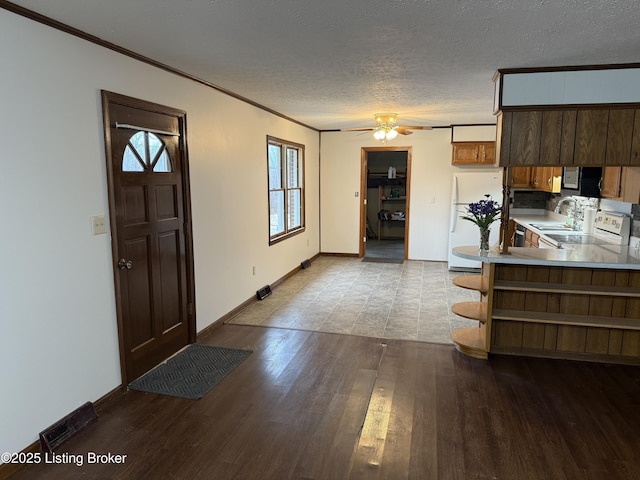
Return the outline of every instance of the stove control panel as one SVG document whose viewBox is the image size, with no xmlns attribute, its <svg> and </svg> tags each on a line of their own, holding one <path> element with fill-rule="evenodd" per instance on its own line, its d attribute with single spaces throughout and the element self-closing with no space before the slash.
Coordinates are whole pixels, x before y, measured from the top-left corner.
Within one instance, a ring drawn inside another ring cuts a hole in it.
<svg viewBox="0 0 640 480">
<path fill-rule="evenodd" d="M 596 213 L 594 221 L 594 234 L 601 233 L 613 234 L 621 237 L 620 244 L 628 244 L 629 238 L 631 221 L 630 217 L 622 214 L 618 214 L 610 212 L 603 212 L 601 211 Z M 609 237 L 612 235 L 606 235 Z"/>
</svg>

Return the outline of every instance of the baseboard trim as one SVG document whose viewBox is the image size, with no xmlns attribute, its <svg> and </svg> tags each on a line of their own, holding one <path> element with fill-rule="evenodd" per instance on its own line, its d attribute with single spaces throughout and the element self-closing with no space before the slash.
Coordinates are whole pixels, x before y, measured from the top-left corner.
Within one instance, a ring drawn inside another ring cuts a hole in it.
<svg viewBox="0 0 640 480">
<path fill-rule="evenodd" d="M 120 385 L 95 401 L 93 405 L 98 416 L 98 419 L 108 408 L 113 402 L 121 397 L 125 394 L 126 390 Z M 0 478 L 8 478 L 20 470 L 27 465 L 19 464 L 4 463 L 0 465 Z M 41 441 L 38 439 L 20 451 L 20 453 L 42 453 Z"/>
<path fill-rule="evenodd" d="M 359 254 L 341 253 L 323 252 L 318 256 L 327 256 L 342 257 L 355 258 L 359 258 Z"/>
<path fill-rule="evenodd" d="M 253 303 L 258 301 L 256 295 L 252 295 L 252 296 L 202 330 L 197 335 L 197 339 L 201 340 L 209 336 L 216 330 L 225 324 L 226 324 L 234 317 Z M 276 288 L 284 282 L 289 279 L 302 270 L 301 263 L 283 276 L 270 284 L 272 290 Z M 319 253 L 308 259 L 312 262 L 324 254 Z"/>
<path fill-rule="evenodd" d="M 21 470 L 26 464 L 1 463 L 0 466 L 0 478 L 8 478 L 12 475 Z M 24 453 L 28 454 L 35 453 L 41 453 L 40 443 L 39 439 L 23 449 L 18 453 Z"/>
</svg>

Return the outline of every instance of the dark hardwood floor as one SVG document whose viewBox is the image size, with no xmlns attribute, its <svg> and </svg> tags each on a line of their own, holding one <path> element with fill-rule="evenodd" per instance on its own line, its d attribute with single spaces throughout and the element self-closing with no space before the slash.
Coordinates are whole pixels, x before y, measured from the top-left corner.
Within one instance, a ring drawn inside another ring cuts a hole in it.
<svg viewBox="0 0 640 480">
<path fill-rule="evenodd" d="M 451 346 L 405 341 L 382 341 L 371 338 L 258 327 L 228 325 L 218 329 L 200 343 L 251 349 L 255 352 L 199 402 L 131 391 L 103 408 L 97 421 L 61 447 L 58 452 L 80 457 L 85 464 L 43 464 L 26 467 L 10 478 L 19 479 L 363 479 L 631 479 L 640 477 L 640 370 L 636 367 L 498 356 L 485 361 L 464 357 Z M 87 464 L 88 452 L 127 455 L 124 464 Z"/>
</svg>

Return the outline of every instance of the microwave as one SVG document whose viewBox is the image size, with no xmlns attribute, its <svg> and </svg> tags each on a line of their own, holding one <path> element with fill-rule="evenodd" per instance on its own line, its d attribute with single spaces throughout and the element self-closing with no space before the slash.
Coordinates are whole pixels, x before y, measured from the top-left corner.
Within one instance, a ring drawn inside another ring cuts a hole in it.
<svg viewBox="0 0 640 480">
<path fill-rule="evenodd" d="M 600 186 L 602 178 L 602 167 L 582 167 L 572 166 L 563 168 L 561 187 L 561 196 L 568 196 L 600 197 Z"/>
</svg>

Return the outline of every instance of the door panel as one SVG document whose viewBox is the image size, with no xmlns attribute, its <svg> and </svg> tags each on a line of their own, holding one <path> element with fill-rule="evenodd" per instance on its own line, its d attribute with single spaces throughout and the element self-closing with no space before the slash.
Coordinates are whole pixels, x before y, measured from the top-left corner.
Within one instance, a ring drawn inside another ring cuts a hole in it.
<svg viewBox="0 0 640 480">
<path fill-rule="evenodd" d="M 127 384 L 195 339 L 195 321 L 189 313 L 193 295 L 193 271 L 189 227 L 190 210 L 186 175 L 188 171 L 184 163 L 186 158 L 180 144 L 180 136 L 184 134 L 184 114 L 167 108 L 138 101 L 130 102 L 108 101 L 105 114 L 111 216 L 117 306 L 124 382 Z M 106 94 L 110 98 L 115 94 Z"/>
<path fill-rule="evenodd" d="M 151 283 L 148 260 L 150 247 L 148 237 L 129 239 L 123 243 L 123 258 L 131 262 L 135 267 L 124 274 L 120 273 L 123 292 L 126 296 L 123 300 L 123 304 L 127 306 L 126 317 L 137 321 L 131 323 L 129 332 L 130 336 L 129 348 L 134 349 L 150 340 L 153 334 L 153 329 L 151 309 L 149 303 L 145 301 L 137 301 L 137 299 L 145 299 L 150 297 L 151 291 Z"/>
</svg>

